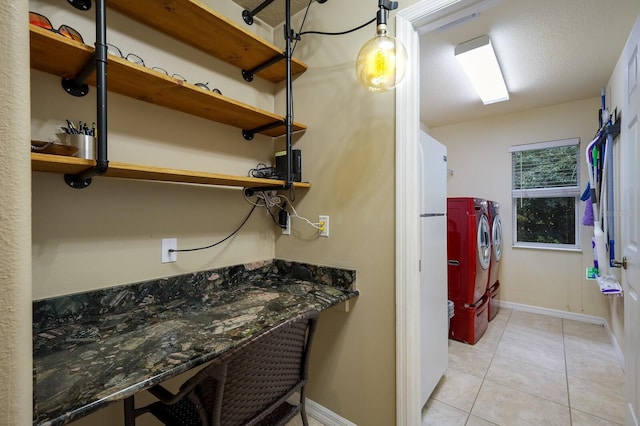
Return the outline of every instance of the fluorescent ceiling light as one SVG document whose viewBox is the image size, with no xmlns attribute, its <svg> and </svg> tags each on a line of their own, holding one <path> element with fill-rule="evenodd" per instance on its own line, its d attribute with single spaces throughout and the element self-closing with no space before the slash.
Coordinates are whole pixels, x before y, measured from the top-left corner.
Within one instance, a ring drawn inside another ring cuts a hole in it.
<svg viewBox="0 0 640 426">
<path fill-rule="evenodd" d="M 508 100 L 509 96 L 498 62 L 489 37 L 485 35 L 458 45 L 455 47 L 455 55 L 467 76 L 485 105 Z"/>
</svg>

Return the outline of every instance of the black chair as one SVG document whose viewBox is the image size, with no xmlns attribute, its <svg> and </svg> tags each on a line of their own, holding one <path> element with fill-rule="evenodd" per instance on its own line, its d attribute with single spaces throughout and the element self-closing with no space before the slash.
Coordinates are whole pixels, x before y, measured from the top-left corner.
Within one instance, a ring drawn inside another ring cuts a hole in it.
<svg viewBox="0 0 640 426">
<path fill-rule="evenodd" d="M 309 352 L 319 313 L 314 311 L 293 318 L 261 334 L 214 360 L 210 364 L 184 383 L 176 395 L 159 385 L 147 389 L 160 401 L 134 410 L 133 397 L 125 399 L 125 424 L 135 425 L 135 417 L 148 412 L 152 414 L 166 425 L 175 426 L 219 426 L 284 425 L 297 414 L 301 415 L 304 426 L 308 425 L 305 407 L 305 386 L 307 382 Z M 301 399 L 293 406 L 287 401 L 298 390 Z"/>
</svg>

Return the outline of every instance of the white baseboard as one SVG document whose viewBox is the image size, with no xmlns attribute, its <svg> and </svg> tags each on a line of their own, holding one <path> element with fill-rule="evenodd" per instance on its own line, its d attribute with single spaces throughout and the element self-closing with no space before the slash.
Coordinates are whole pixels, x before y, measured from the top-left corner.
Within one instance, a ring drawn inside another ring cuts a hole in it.
<svg viewBox="0 0 640 426">
<path fill-rule="evenodd" d="M 583 314 L 552 309 L 504 301 L 500 300 L 500 307 L 513 310 L 534 313 L 566 319 L 582 322 L 598 325 L 604 325 L 605 321 L 604 318 Z"/>
<path fill-rule="evenodd" d="M 539 314 L 588 323 L 598 325 L 602 325 L 607 333 L 611 342 L 616 355 L 617 360 L 624 371 L 624 354 L 619 345 L 615 336 L 606 320 L 600 317 L 577 313 L 558 310 L 522 304 L 499 300 L 499 306 L 502 308 Z"/>
<path fill-rule="evenodd" d="M 617 340 L 607 321 L 605 321 L 604 326 L 611 341 L 618 361 L 623 371 L 625 370 L 624 353 L 619 345 Z"/>
<path fill-rule="evenodd" d="M 306 409 L 308 416 L 313 418 L 328 426 L 357 426 L 357 425 L 342 417 L 321 405 L 307 398 L 306 401 Z"/>
</svg>

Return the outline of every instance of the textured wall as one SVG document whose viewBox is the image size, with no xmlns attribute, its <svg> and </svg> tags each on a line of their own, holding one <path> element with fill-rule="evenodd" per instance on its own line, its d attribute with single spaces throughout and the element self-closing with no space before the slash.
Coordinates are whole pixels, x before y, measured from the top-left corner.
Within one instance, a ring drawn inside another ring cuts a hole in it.
<svg viewBox="0 0 640 426">
<path fill-rule="evenodd" d="M 0 372 L 0 425 L 25 425 L 32 423 L 31 312 L 31 266 L 30 245 L 31 241 L 30 216 L 30 162 L 29 105 L 27 101 L 29 94 L 29 60 L 25 53 L 28 49 L 28 35 L 26 23 L 28 10 L 26 1 L 0 2 L 0 26 L 3 30 L 3 35 L 0 39 L 0 135 L 0 142 L 3 151 L 0 155 L 0 285 L 2 295 L 0 302 L 0 363 L 3 367 Z"/>
</svg>

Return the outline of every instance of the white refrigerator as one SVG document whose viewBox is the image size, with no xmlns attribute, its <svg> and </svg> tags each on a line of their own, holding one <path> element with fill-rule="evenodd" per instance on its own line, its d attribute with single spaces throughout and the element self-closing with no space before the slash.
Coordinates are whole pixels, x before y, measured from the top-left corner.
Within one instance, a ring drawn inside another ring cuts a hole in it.
<svg viewBox="0 0 640 426">
<path fill-rule="evenodd" d="M 447 220 L 446 216 L 447 204 L 446 192 L 447 176 L 447 148 L 432 137 L 421 131 L 419 152 L 420 170 L 420 197 L 421 259 L 420 263 L 421 283 L 420 297 L 421 301 L 420 329 L 421 341 L 421 400 L 424 405 L 445 372 L 448 364 L 448 320 L 447 259 Z"/>
</svg>

